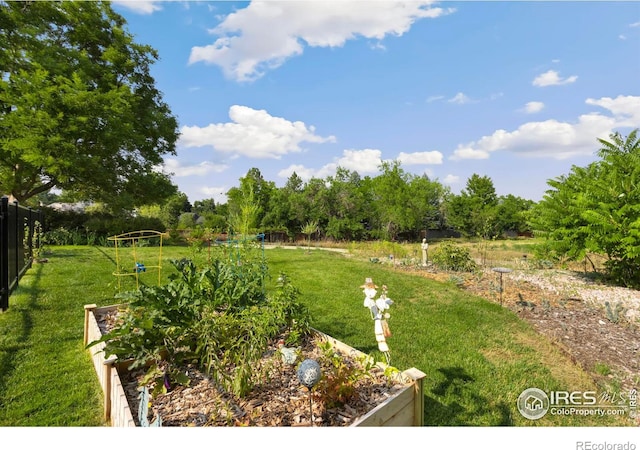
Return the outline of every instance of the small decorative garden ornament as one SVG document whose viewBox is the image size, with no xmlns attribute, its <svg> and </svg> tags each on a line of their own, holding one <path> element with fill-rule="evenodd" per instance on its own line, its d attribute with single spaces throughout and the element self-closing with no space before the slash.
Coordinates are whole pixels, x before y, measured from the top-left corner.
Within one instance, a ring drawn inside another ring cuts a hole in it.
<svg viewBox="0 0 640 450">
<path fill-rule="evenodd" d="M 379 349 L 385 356 L 389 365 L 390 361 L 390 351 L 385 338 L 392 336 L 387 322 L 390 317 L 388 310 L 393 303 L 391 299 L 387 297 L 387 286 L 383 285 L 381 294 L 378 299 L 375 299 L 378 286 L 373 283 L 372 278 L 366 278 L 365 283 L 362 287 L 365 295 L 364 306 L 370 310 L 371 317 L 374 321 L 374 331 Z"/>
<path fill-rule="evenodd" d="M 428 248 L 429 244 L 426 242 L 426 238 L 423 238 L 421 246 L 422 254 L 422 266 L 425 267 L 427 266 L 427 256 Z"/>
<path fill-rule="evenodd" d="M 300 364 L 298 368 L 297 373 L 298 378 L 302 385 L 306 387 L 310 390 L 317 384 L 321 377 L 321 369 L 319 363 L 314 360 L 310 359 L 306 359 Z"/>
<path fill-rule="evenodd" d="M 291 365 L 295 364 L 300 353 L 300 347 L 293 348 L 289 347 L 285 347 L 284 340 L 278 340 L 278 349 L 282 356 L 283 361 L 287 364 Z"/>
<path fill-rule="evenodd" d="M 313 424 L 313 415 L 312 402 L 311 389 L 320 381 L 322 374 L 320 365 L 317 361 L 310 359 L 305 359 L 299 366 L 297 370 L 297 375 L 299 380 L 308 390 L 309 394 L 310 416 L 311 423 Z"/>
</svg>

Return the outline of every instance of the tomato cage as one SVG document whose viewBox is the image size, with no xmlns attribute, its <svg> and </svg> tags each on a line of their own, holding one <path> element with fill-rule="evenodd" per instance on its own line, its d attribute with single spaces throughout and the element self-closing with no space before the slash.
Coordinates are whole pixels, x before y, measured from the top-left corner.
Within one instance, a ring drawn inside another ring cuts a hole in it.
<svg viewBox="0 0 640 450">
<path fill-rule="evenodd" d="M 135 277 L 136 289 L 139 289 L 141 274 L 157 274 L 157 282 L 159 286 L 161 282 L 162 258 L 162 250 L 163 238 L 167 234 L 161 232 L 150 230 L 138 230 L 110 237 L 107 239 L 114 242 L 116 257 L 116 269 L 113 275 L 117 277 L 118 283 L 118 290 L 121 290 L 123 277 Z M 151 249 L 157 249 L 157 261 L 154 254 L 153 259 L 148 258 L 154 253 Z"/>
</svg>

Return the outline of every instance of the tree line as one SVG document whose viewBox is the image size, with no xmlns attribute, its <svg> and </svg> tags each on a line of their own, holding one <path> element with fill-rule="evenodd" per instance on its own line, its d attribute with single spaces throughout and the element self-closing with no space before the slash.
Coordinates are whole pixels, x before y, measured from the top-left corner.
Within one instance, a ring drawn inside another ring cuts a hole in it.
<svg viewBox="0 0 640 450">
<path fill-rule="evenodd" d="M 338 167 L 336 174 L 323 178 L 313 178 L 305 182 L 294 172 L 282 188 L 264 178 L 258 168 L 252 168 L 239 181 L 239 185 L 229 189 L 227 203 L 217 203 L 212 199 L 199 200 L 192 204 L 186 195 L 179 192 L 161 204 L 145 205 L 125 214 L 141 218 L 155 219 L 155 224 L 164 230 L 207 229 L 214 233 L 247 235 L 259 233 L 277 234 L 281 240 L 293 240 L 300 234 L 313 234 L 315 239 L 329 239 L 337 241 L 417 239 L 430 231 L 447 230 L 471 237 L 478 236 L 486 238 L 498 237 L 508 231 L 524 233 L 530 230 L 527 221 L 527 213 L 535 203 L 512 195 L 497 196 L 491 178 L 475 174 L 469 178 L 466 189 L 459 195 L 453 194 L 449 188 L 425 175 L 417 175 L 406 172 L 398 161 L 381 163 L 381 173 L 375 177 L 361 176 L 356 172 Z M 96 205 L 86 210 L 87 217 L 108 216 L 107 206 Z M 83 214 L 67 212 L 50 212 L 59 219 L 58 227 L 65 221 Z M 84 226 L 96 229 L 88 219 Z M 64 196 L 54 198 L 64 200 Z"/>
<path fill-rule="evenodd" d="M 179 215 L 176 226 L 191 227 L 199 225 L 238 234 L 249 234 L 258 232 L 279 233 L 291 239 L 304 230 L 313 231 L 314 237 L 343 241 L 378 239 L 385 240 L 415 239 L 431 230 L 454 230 L 466 236 L 498 237 L 507 231 L 522 233 L 529 230 L 526 219 L 528 211 L 535 203 L 512 195 L 497 196 L 491 178 L 474 174 L 460 195 L 453 194 L 449 188 L 425 175 L 416 175 L 405 171 L 399 161 L 387 161 L 380 164 L 380 175 L 362 177 L 358 172 L 339 167 L 334 175 L 304 181 L 294 172 L 282 187 L 277 187 L 274 182 L 265 179 L 258 168 L 252 168 L 239 181 L 239 186 L 229 189 L 227 203 L 217 206 L 213 200 L 199 201 Z M 188 201 L 181 204 L 189 207 Z"/>
</svg>

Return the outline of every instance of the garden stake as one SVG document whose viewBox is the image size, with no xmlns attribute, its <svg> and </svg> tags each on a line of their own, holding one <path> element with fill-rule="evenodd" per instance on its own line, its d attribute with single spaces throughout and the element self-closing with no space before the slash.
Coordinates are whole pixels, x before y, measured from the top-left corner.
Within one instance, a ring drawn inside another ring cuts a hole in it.
<svg viewBox="0 0 640 450">
<path fill-rule="evenodd" d="M 314 422 L 313 418 L 312 401 L 311 389 L 317 384 L 321 377 L 321 369 L 319 364 L 314 360 L 310 359 L 306 359 L 298 366 L 297 375 L 299 380 L 308 390 L 309 396 L 310 414 L 311 426 Z"/>
<path fill-rule="evenodd" d="M 492 269 L 494 271 L 500 274 L 500 305 L 502 306 L 503 302 L 502 298 L 503 294 L 503 273 L 509 273 L 513 270 L 507 268 L 501 267 L 497 267 Z"/>
</svg>

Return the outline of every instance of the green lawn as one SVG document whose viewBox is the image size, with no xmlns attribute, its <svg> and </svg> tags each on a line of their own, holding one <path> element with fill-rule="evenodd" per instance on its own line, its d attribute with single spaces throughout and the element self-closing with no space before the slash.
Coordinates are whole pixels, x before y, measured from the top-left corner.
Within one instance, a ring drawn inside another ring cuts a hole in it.
<svg viewBox="0 0 640 450">
<path fill-rule="evenodd" d="M 284 270 L 301 292 L 301 297 L 311 310 L 313 327 L 382 360 L 377 350 L 369 311 L 362 306 L 364 297 L 360 288 L 367 276 L 380 285 L 387 284 L 392 301 L 390 325 L 393 336 L 388 339 L 393 365 L 401 369 L 415 367 L 425 372 L 425 424 L 431 426 L 492 426 L 505 425 L 528 426 L 615 426 L 632 425 L 625 419 L 547 415 L 538 421 L 528 421 L 517 412 L 516 399 L 525 388 L 536 387 L 545 390 L 585 391 L 597 389 L 590 378 L 566 358 L 547 340 L 508 310 L 478 297 L 471 296 L 451 284 L 443 284 L 385 266 L 327 251 L 299 249 L 265 249 L 273 281 Z M 21 281 L 19 289 L 11 296 L 9 309 L 0 316 L 0 426 L 102 426 L 102 395 L 87 351 L 83 350 L 83 305 L 93 303 L 102 306 L 118 303 L 115 252 L 111 247 L 50 247 L 46 263 L 34 265 Z M 162 279 L 175 269 L 167 261 L 172 258 L 191 257 L 203 262 L 209 254 L 206 250 L 196 254 L 189 248 L 164 246 Z M 137 259 L 150 265 L 158 260 L 158 248 L 138 248 Z M 141 275 L 142 282 L 157 283 L 157 274 L 145 273 Z M 124 252 L 119 255 L 121 264 L 126 265 L 132 256 Z M 119 281 L 125 286 L 135 287 L 133 276 Z"/>
</svg>

